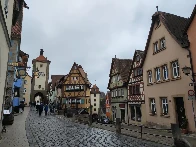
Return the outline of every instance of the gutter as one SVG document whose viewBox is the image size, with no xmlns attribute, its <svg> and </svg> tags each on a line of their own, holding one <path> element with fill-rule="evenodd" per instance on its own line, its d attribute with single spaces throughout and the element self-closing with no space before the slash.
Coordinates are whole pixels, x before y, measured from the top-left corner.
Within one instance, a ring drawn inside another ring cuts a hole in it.
<svg viewBox="0 0 196 147">
<path fill-rule="evenodd" d="M 186 48 L 189 53 L 190 62 L 192 73 L 192 79 L 193 83 L 196 83 L 195 82 L 194 73 L 193 67 L 192 56 L 191 52 L 189 48 Z M 194 85 L 194 91 L 196 91 L 196 87 L 195 84 Z"/>
</svg>

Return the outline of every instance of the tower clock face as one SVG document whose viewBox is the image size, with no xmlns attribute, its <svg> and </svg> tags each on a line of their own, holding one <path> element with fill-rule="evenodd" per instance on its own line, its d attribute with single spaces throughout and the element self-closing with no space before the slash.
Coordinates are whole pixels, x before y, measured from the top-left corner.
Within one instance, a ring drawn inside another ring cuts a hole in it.
<svg viewBox="0 0 196 147">
<path fill-rule="evenodd" d="M 26 75 L 26 71 L 24 70 L 19 70 L 19 75 L 22 76 Z"/>
</svg>

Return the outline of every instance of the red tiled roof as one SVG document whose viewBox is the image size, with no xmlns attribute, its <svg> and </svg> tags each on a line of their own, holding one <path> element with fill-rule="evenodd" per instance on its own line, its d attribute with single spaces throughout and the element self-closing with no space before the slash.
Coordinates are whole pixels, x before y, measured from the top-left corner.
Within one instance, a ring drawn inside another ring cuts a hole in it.
<svg viewBox="0 0 196 147">
<path fill-rule="evenodd" d="M 113 67 L 117 69 L 119 75 L 120 75 L 123 82 L 124 83 L 128 82 L 130 70 L 132 64 L 132 60 L 130 59 L 126 59 L 112 58 L 111 68 L 110 71 L 110 76 L 111 74 L 111 72 Z M 111 77 L 109 78 L 108 89 L 111 81 Z"/>
<path fill-rule="evenodd" d="M 51 75 L 52 82 L 51 80 L 52 84 L 52 90 L 54 91 L 55 90 L 56 82 L 61 79 L 64 75 Z"/>
<path fill-rule="evenodd" d="M 92 86 L 90 93 L 92 94 L 96 94 L 100 93 L 99 89 L 96 84 Z"/>
<path fill-rule="evenodd" d="M 42 55 L 41 55 L 35 59 L 38 61 L 47 61 L 47 59 Z"/>
<path fill-rule="evenodd" d="M 23 7 L 22 10 L 21 10 L 16 23 L 13 27 L 12 25 L 11 32 L 11 37 L 15 38 L 19 38 L 20 40 L 21 36 L 22 28 L 23 12 Z"/>
</svg>

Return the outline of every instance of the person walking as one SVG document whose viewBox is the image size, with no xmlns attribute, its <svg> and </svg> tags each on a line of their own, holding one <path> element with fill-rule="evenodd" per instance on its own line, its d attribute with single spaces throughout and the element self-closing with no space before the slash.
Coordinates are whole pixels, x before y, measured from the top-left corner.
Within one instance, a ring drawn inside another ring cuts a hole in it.
<svg viewBox="0 0 196 147">
<path fill-rule="evenodd" d="M 39 116 L 41 116 L 43 109 L 43 103 L 41 101 L 41 104 L 39 106 Z"/>
<path fill-rule="evenodd" d="M 48 105 L 46 103 L 44 109 L 45 113 L 45 116 L 47 116 L 48 110 Z"/>
</svg>

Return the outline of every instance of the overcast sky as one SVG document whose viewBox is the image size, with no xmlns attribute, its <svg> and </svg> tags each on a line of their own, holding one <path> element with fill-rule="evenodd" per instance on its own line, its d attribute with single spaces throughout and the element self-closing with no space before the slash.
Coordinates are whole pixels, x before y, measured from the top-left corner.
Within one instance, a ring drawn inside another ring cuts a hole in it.
<svg viewBox="0 0 196 147">
<path fill-rule="evenodd" d="M 30 8 L 24 10 L 22 38 L 21 49 L 22 50 L 30 55 L 29 64 L 30 66 L 32 60 L 39 56 L 41 47 L 45 50 L 44 55 L 51 61 L 50 68 L 50 75 L 63 75 L 68 74 L 74 62 L 83 66 L 84 71 L 88 73 L 88 77 L 91 83 L 96 84 L 104 92 L 106 92 L 109 79 L 109 73 L 112 59 L 116 54 L 117 58 L 130 59 L 133 57 L 134 51 L 136 49 L 144 50 L 151 23 L 151 16 L 155 13 L 157 4 L 159 6 L 159 10 L 162 11 L 178 15 L 184 17 L 190 17 L 195 4 L 195 0 L 153 0 L 149 1 L 145 0 L 54 0 L 26 0 L 26 2 Z"/>
</svg>

